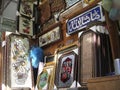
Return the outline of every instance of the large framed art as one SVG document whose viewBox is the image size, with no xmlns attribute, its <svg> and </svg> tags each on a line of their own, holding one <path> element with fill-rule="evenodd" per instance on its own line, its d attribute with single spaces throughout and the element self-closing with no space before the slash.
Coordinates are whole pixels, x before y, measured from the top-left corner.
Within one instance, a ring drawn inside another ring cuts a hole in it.
<svg viewBox="0 0 120 90">
<path fill-rule="evenodd" d="M 70 88 L 70 87 L 74 81 L 75 79 L 76 81 L 76 77 L 77 63 L 77 51 L 78 53 L 77 49 L 78 50 L 76 45 L 74 46 L 73 44 L 73 46 L 62 48 L 64 49 L 59 49 L 57 55 L 57 60 L 56 58 L 57 62 L 56 60 L 57 63 L 56 68 L 56 72 L 55 83 L 58 89 L 59 88 Z"/>
<path fill-rule="evenodd" d="M 33 80 L 32 75 L 33 77 L 32 72 L 31 63 L 32 62 L 28 61 L 28 55 L 30 54 L 28 54 L 30 46 L 29 39 L 26 37 L 21 36 L 14 34 L 10 34 L 12 35 L 8 36 L 7 41 L 7 66 L 6 64 L 7 68 L 7 84 L 8 88 L 10 88 L 14 90 L 19 90 L 20 88 L 24 90 L 25 89 L 27 90 L 32 89 L 33 85 L 32 80 L 33 82 L 32 78 Z"/>
</svg>

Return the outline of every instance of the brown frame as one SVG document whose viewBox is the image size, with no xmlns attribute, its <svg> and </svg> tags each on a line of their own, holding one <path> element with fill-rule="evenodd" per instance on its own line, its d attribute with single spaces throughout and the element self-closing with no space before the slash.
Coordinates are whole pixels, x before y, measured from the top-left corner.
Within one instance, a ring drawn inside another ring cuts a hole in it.
<svg viewBox="0 0 120 90">
<path fill-rule="evenodd" d="M 61 25 L 62 24 L 58 23 L 56 25 L 50 28 L 48 28 L 50 29 L 45 31 L 47 32 L 42 33 L 44 34 L 39 35 L 38 39 L 39 37 L 39 46 L 42 47 L 46 46 L 53 43 L 58 41 L 62 39 L 62 35 L 61 32 L 62 34 L 61 29 L 60 25 L 61 27 Z"/>
</svg>

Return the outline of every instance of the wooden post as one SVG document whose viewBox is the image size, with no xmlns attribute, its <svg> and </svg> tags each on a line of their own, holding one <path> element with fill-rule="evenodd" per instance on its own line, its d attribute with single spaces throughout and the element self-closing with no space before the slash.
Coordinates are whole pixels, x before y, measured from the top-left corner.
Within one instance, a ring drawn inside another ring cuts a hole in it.
<svg viewBox="0 0 120 90">
<path fill-rule="evenodd" d="M 119 31 L 118 31 L 116 22 L 113 22 L 113 21 L 109 19 L 108 13 L 105 11 L 105 16 L 107 25 L 110 38 L 110 40 L 112 51 L 113 59 L 120 58 L 120 44 Z"/>
</svg>

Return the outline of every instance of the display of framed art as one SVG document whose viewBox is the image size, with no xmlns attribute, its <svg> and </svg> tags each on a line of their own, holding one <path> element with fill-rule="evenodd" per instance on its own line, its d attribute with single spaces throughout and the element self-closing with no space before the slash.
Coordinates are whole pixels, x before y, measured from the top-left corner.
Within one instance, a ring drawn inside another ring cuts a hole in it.
<svg viewBox="0 0 120 90">
<path fill-rule="evenodd" d="M 34 25 L 33 21 L 29 18 L 23 16 L 19 16 L 18 19 L 18 29 L 19 33 L 26 35 L 32 36 L 34 33 Z"/>
<path fill-rule="evenodd" d="M 54 56 L 55 55 L 51 55 L 49 56 L 45 56 L 45 66 L 55 65 Z"/>
<path fill-rule="evenodd" d="M 19 0 L 19 3 L 18 10 L 20 14 L 31 18 L 33 17 L 33 2 L 31 2 L 27 0 Z"/>
<path fill-rule="evenodd" d="M 62 36 L 61 38 L 61 31 L 60 26 L 57 26 L 53 28 L 49 31 L 39 37 L 39 46 L 42 47 L 55 42 L 59 40 L 61 40 Z"/>
<path fill-rule="evenodd" d="M 28 55 L 29 48 L 30 42 L 29 44 L 29 39 L 26 37 L 13 34 L 12 34 L 8 37 L 7 42 L 7 56 L 8 54 L 7 59 L 7 84 L 9 87 L 10 88 L 23 88 L 21 89 L 27 88 L 31 88 L 31 90 L 33 86 L 32 79 L 32 73 L 31 62 L 28 61 L 28 57 L 29 53 Z"/>
</svg>

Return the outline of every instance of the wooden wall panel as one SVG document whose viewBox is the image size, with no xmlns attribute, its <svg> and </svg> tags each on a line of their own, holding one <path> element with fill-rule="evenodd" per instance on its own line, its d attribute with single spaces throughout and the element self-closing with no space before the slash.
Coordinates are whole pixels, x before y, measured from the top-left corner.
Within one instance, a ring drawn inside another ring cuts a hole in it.
<svg viewBox="0 0 120 90">
<path fill-rule="evenodd" d="M 66 36 L 66 22 L 63 22 L 61 26 L 61 30 L 62 34 L 61 33 L 62 37 L 62 40 L 59 41 L 49 45 L 50 46 L 48 46 L 44 48 L 43 47 L 45 54 L 46 55 L 47 55 L 51 53 L 52 54 L 54 54 L 55 50 L 60 47 L 65 46 L 68 44 L 70 44 L 77 41 L 78 39 L 78 34 L 76 33 L 71 35 L 67 37 Z"/>
</svg>

